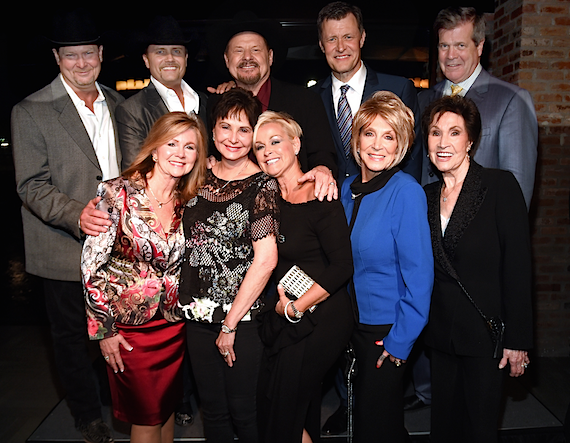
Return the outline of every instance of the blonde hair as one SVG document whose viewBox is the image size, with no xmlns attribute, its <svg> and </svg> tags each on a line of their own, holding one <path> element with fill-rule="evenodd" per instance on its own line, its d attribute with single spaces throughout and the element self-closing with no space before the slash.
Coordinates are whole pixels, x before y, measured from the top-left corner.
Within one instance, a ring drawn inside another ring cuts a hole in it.
<svg viewBox="0 0 570 443">
<path fill-rule="evenodd" d="M 284 112 L 269 111 L 269 110 L 261 114 L 254 129 L 254 133 L 253 137 L 255 142 L 259 128 L 265 124 L 274 123 L 281 125 L 287 135 L 291 140 L 296 137 L 301 138 L 302 134 L 302 130 L 299 124 L 288 114 Z"/>
<path fill-rule="evenodd" d="M 415 137 L 414 130 L 414 114 L 402 101 L 398 96 L 391 92 L 387 91 L 377 91 L 361 105 L 353 120 L 352 132 L 351 149 L 353 155 L 358 165 L 361 166 L 361 159 L 359 154 L 360 148 L 360 136 L 362 132 L 369 127 L 379 115 L 391 126 L 395 133 L 398 145 L 394 160 L 387 169 L 397 166 L 405 157 Z"/>
<path fill-rule="evenodd" d="M 189 115 L 184 112 L 171 112 L 160 117 L 153 125 L 138 154 L 133 163 L 127 170 L 123 172 L 123 176 L 129 178 L 141 178 L 146 183 L 147 174 L 152 172 L 155 166 L 152 156 L 156 149 L 187 130 L 194 130 L 197 136 L 198 142 L 196 147 L 197 155 L 196 161 L 190 173 L 183 176 L 178 182 L 176 189 L 183 204 L 195 196 L 198 190 L 203 184 L 205 179 L 207 166 L 207 147 L 206 142 L 207 138 L 205 126 L 201 120 L 194 114 Z"/>
</svg>

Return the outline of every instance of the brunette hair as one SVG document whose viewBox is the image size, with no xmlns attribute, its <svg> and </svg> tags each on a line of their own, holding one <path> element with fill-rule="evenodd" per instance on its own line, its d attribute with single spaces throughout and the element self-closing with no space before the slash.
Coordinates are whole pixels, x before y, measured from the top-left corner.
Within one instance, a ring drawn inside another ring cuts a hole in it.
<svg viewBox="0 0 570 443">
<path fill-rule="evenodd" d="M 361 105 L 353 120 L 351 145 L 352 147 L 352 153 L 358 165 L 361 166 L 361 161 L 359 153 L 360 147 L 360 134 L 369 127 L 375 119 L 379 116 L 385 119 L 395 132 L 398 145 L 394 160 L 386 170 L 398 165 L 405 157 L 415 138 L 414 127 L 414 114 L 402 101 L 396 94 L 388 91 L 377 91 Z"/>
<path fill-rule="evenodd" d="M 147 174 L 152 173 L 155 166 L 155 162 L 152 157 L 156 149 L 187 130 L 194 130 L 197 136 L 198 142 L 196 147 L 197 155 L 196 161 L 190 173 L 183 176 L 178 182 L 176 189 L 183 204 L 195 196 L 198 190 L 204 184 L 207 166 L 207 147 L 206 142 L 207 138 L 205 126 L 201 120 L 193 113 L 189 115 L 184 112 L 171 112 L 162 116 L 154 123 L 139 152 L 133 163 L 122 175 L 127 178 L 142 179 L 146 186 Z"/>
<path fill-rule="evenodd" d="M 322 27 L 324 22 L 328 20 L 342 20 L 350 14 L 354 15 L 357 22 L 360 33 L 364 33 L 363 16 L 359 7 L 345 2 L 337 1 L 328 4 L 320 10 L 317 20 L 318 35 L 319 41 L 322 39 Z"/>
<path fill-rule="evenodd" d="M 220 99 L 215 105 L 210 115 L 210 126 L 213 128 L 219 120 L 228 117 L 237 117 L 243 111 L 246 116 L 251 127 L 254 128 L 258 118 L 262 111 L 262 106 L 260 102 L 250 91 L 237 87 L 222 94 Z"/>
<path fill-rule="evenodd" d="M 438 121 L 443 114 L 450 112 L 458 115 L 463 118 L 469 141 L 473 143 L 471 152 L 473 154 L 480 137 L 482 125 L 479 111 L 476 105 L 471 99 L 458 95 L 454 96 L 445 96 L 429 104 L 422 115 L 422 129 L 426 142 L 426 147 L 429 134 L 429 129 L 431 125 Z"/>
<path fill-rule="evenodd" d="M 450 7 L 440 11 L 437 16 L 434 22 L 433 29 L 435 35 L 439 37 L 439 31 L 443 29 L 446 30 L 451 30 L 465 23 L 473 23 L 473 30 L 472 39 L 476 46 L 485 39 L 485 34 L 486 24 L 483 15 L 478 13 L 474 7 Z"/>
</svg>

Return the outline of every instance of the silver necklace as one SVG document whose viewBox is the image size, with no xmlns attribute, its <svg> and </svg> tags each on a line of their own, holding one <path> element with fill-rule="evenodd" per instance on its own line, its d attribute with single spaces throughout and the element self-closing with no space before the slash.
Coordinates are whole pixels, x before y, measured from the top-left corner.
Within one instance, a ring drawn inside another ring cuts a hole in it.
<svg viewBox="0 0 570 443">
<path fill-rule="evenodd" d="M 162 206 L 167 204 L 174 199 L 174 194 L 171 195 L 170 199 L 165 202 L 160 202 L 156 197 L 149 183 L 147 183 L 147 185 L 153 197 L 156 201 L 158 203 L 158 207 L 161 208 L 162 208 Z"/>
<path fill-rule="evenodd" d="M 244 164 L 244 165 L 234 178 L 230 180 L 226 181 L 226 182 L 222 187 L 215 190 L 214 192 L 217 194 L 222 190 L 230 183 L 237 179 L 237 177 L 239 177 L 245 169 L 249 162 L 249 157 Z"/>
</svg>

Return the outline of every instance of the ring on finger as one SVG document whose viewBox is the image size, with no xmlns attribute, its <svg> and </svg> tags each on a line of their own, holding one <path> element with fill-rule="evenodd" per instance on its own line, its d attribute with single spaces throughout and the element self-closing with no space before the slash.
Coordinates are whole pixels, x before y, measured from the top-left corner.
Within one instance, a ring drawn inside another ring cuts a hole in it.
<svg viewBox="0 0 570 443">
<path fill-rule="evenodd" d="M 400 359 L 396 359 L 395 358 L 394 363 L 396 367 L 400 367 L 402 364 L 402 363 Z"/>
<path fill-rule="evenodd" d="M 109 361 L 109 357 L 110 358 L 107 354 L 105 357 L 104 355 L 104 359 L 107 361 Z"/>
<path fill-rule="evenodd" d="M 521 365 L 525 370 L 528 366 L 528 363 L 522 363 Z"/>
<path fill-rule="evenodd" d="M 379 361 L 382 362 L 386 359 L 387 356 L 384 354 L 383 354 L 379 357 Z"/>
<path fill-rule="evenodd" d="M 227 351 L 222 354 L 223 357 L 227 357 L 229 355 L 229 351 Z"/>
</svg>

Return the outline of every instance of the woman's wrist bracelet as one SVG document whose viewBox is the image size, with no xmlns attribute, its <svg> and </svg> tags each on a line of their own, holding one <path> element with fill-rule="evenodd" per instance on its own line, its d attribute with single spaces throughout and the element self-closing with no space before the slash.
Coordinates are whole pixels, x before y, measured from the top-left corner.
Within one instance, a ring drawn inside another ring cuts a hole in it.
<svg viewBox="0 0 570 443">
<path fill-rule="evenodd" d="M 289 305 L 292 305 L 292 308 L 295 313 L 296 310 L 294 309 L 293 300 L 290 300 L 285 306 L 284 311 L 284 315 L 287 320 L 292 323 L 297 323 L 301 320 L 300 319 L 299 317 L 296 321 L 294 320 L 290 317 L 289 316 L 287 312 Z M 297 312 L 299 312 L 298 310 Z"/>
</svg>

